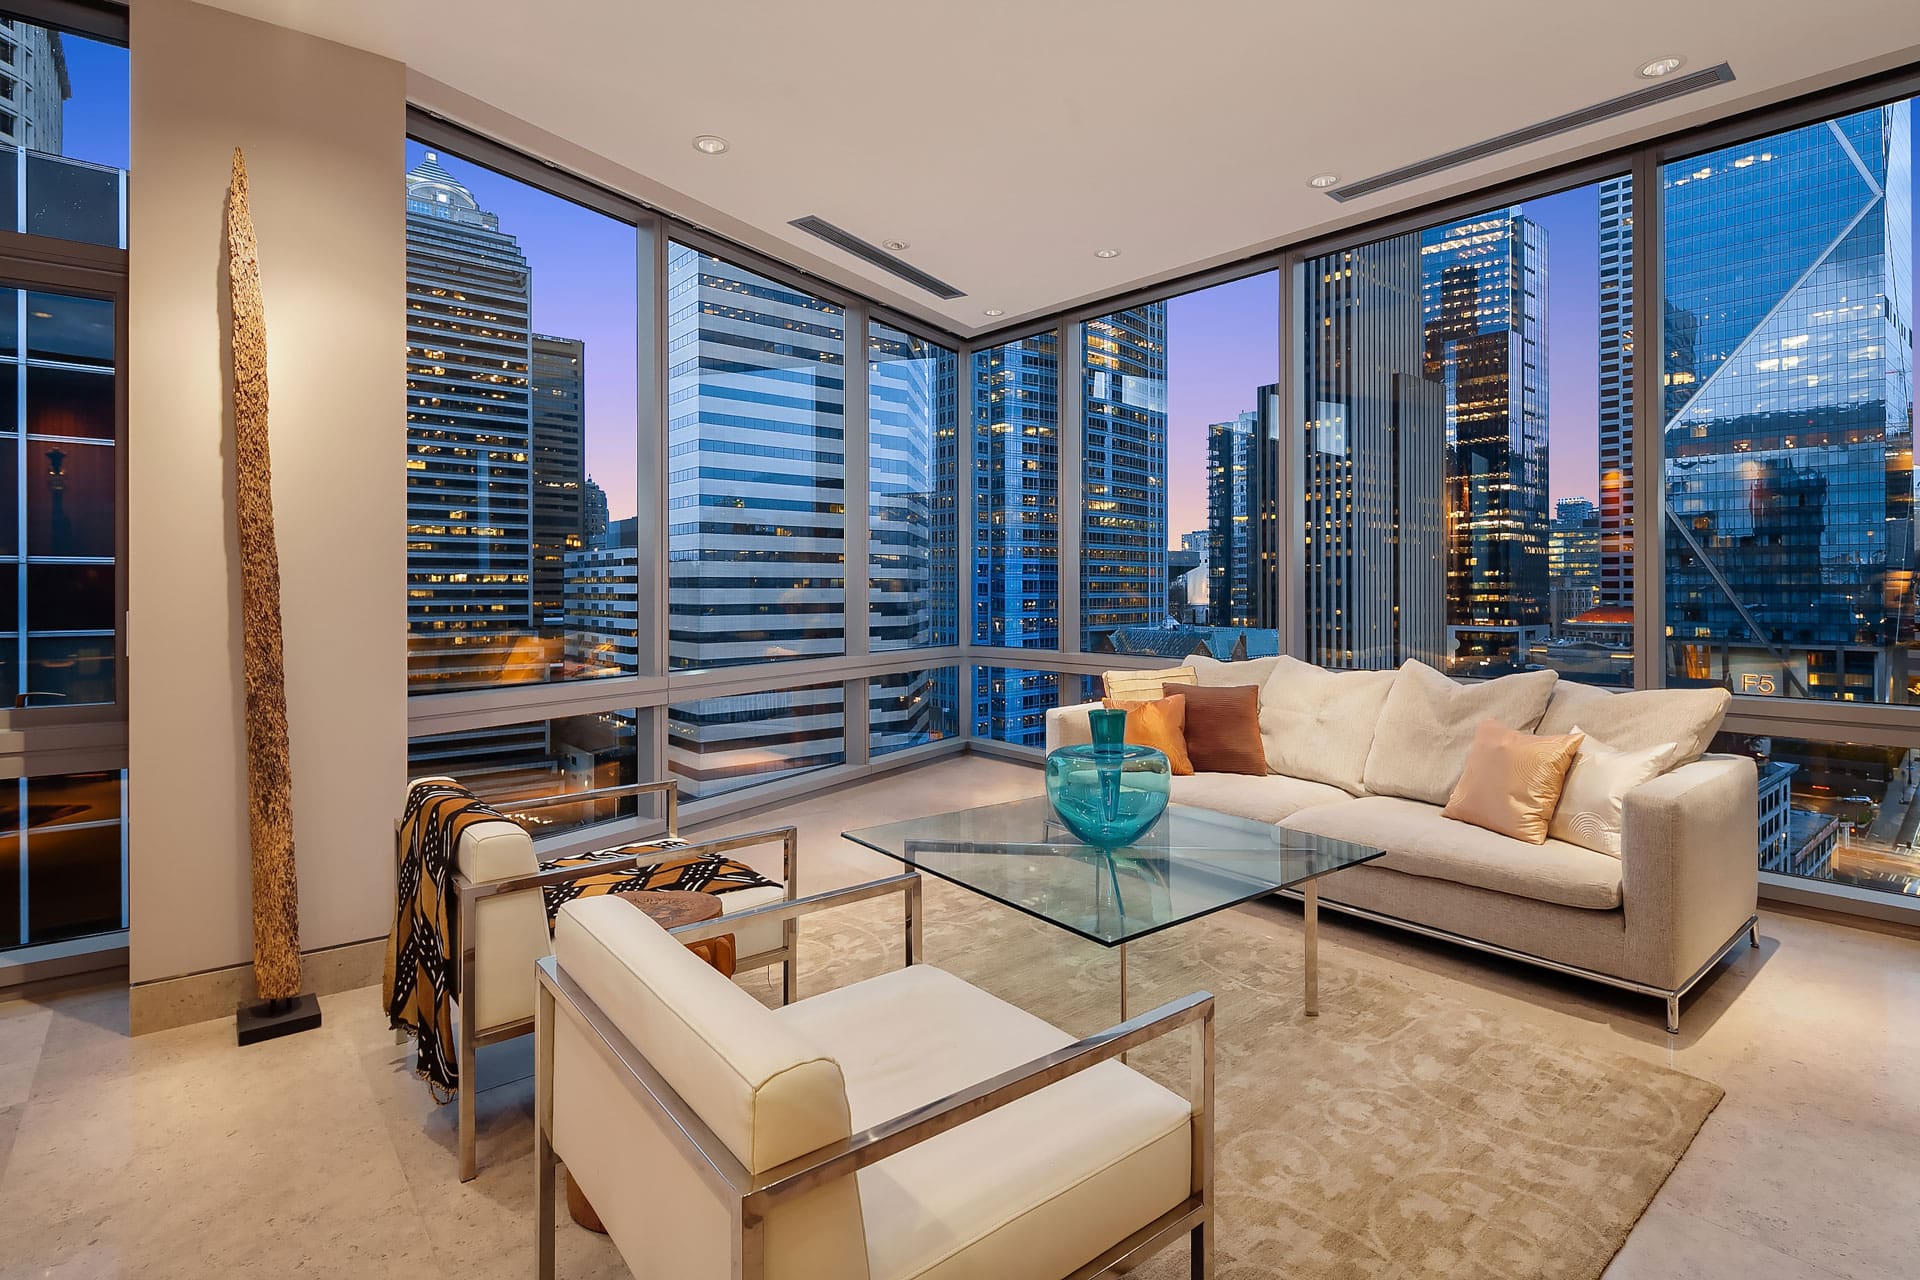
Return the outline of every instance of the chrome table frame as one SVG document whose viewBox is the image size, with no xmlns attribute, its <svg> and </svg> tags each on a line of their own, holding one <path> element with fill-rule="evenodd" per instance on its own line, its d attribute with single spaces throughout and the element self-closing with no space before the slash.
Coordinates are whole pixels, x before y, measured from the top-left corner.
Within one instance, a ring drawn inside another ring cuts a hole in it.
<svg viewBox="0 0 1920 1280">
<path fill-rule="evenodd" d="M 782 842 L 784 894 L 789 903 L 796 899 L 797 829 L 791 826 L 679 844 L 677 781 L 663 780 L 570 793 L 495 805 L 505 820 L 516 821 L 519 811 L 658 793 L 665 795 L 665 834 L 651 839 L 676 842 L 579 867 L 566 867 L 492 881 L 473 882 L 455 866 L 453 915 L 456 941 L 459 1023 L 456 1033 L 460 1086 L 456 1096 L 460 1182 L 472 1181 L 477 1175 L 475 1093 L 477 1049 L 533 1033 L 537 1021 L 531 1016 L 487 1028 L 468 1028 L 466 1010 L 477 1008 L 477 912 L 480 902 L 503 894 L 536 890 L 609 873 L 636 870 L 675 858 L 720 855 L 777 841 Z M 736 959 L 736 972 L 782 965 L 782 1002 L 794 1000 L 796 928 L 790 919 L 784 925 L 781 946 Z M 396 866 L 400 855 L 401 823 L 395 822 Z M 743 912 L 720 919 L 733 921 L 749 913 Z M 728 928 L 716 930 L 712 936 L 733 932 Z"/>
<path fill-rule="evenodd" d="M 750 1172 L 551 956 L 538 962 L 536 1081 L 536 1276 L 554 1280 L 557 1156 L 552 1143 L 555 1020 L 562 1012 L 575 1023 L 640 1105 L 659 1116 L 663 1130 L 731 1210 L 733 1236 L 731 1273 L 735 1280 L 762 1280 L 765 1270 L 763 1223 L 766 1210 L 834 1179 L 840 1179 L 994 1110 L 1183 1027 L 1195 1031 L 1187 1100 L 1192 1108 L 1189 1197 L 1081 1267 L 1065 1280 L 1086 1280 L 1131 1267 L 1185 1235 L 1189 1238 L 1191 1277 L 1208 1280 L 1213 1276 L 1214 997 L 1199 991 L 758 1175 Z M 907 872 L 863 885 L 741 911 L 731 923 L 777 918 L 789 922 L 807 914 L 897 892 L 905 894 L 906 963 L 913 964 L 920 954 L 921 884 L 919 874 Z M 690 943 L 727 931 L 723 921 L 710 921 L 675 929 L 673 935 Z"/>
</svg>

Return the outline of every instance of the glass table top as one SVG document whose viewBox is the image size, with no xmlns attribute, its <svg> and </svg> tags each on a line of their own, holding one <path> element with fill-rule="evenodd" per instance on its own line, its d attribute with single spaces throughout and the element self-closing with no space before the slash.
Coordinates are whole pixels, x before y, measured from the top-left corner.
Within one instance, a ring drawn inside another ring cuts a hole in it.
<svg viewBox="0 0 1920 1280">
<path fill-rule="evenodd" d="M 957 884 L 1108 947 L 1382 856 L 1380 849 L 1283 829 L 1269 824 L 1175 803 L 1136 844 L 1106 853 L 1083 843 L 1061 824 L 1045 796 L 844 832 L 846 838 L 926 873 Z"/>
</svg>

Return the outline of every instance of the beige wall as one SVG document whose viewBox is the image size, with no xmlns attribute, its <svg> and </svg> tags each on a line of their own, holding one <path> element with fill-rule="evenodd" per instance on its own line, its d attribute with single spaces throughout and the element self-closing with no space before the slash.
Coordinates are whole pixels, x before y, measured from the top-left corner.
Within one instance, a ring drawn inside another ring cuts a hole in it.
<svg viewBox="0 0 1920 1280">
<path fill-rule="evenodd" d="M 398 63 L 181 0 L 144 0 L 132 8 L 129 594 L 132 979 L 137 983 L 251 961 L 236 538 L 232 524 L 231 417 L 224 371 L 224 199 L 233 145 L 246 151 L 264 284 L 303 950 L 384 935 L 391 906 L 391 825 L 402 791 L 406 734 L 404 572 L 404 70 Z"/>
</svg>

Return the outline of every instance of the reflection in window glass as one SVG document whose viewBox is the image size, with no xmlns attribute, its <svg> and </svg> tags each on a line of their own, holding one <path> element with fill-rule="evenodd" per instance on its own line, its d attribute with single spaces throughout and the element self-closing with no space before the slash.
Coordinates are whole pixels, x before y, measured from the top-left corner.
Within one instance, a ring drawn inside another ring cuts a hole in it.
<svg viewBox="0 0 1920 1280">
<path fill-rule="evenodd" d="M 991 667 L 973 667 L 973 735 L 1021 746 L 1039 747 L 1045 744 L 1045 712 L 1059 705 L 1060 675 L 1047 670 Z"/>
<path fill-rule="evenodd" d="M 844 731 L 845 685 L 835 683 L 712 698 L 671 706 L 668 724 L 669 774 L 678 781 L 683 799 L 707 798 L 845 762 Z"/>
<path fill-rule="evenodd" d="M 1759 841 L 1760 870 L 1911 896 L 1920 895 L 1920 855 L 1915 852 L 1916 828 L 1920 828 L 1920 807 L 1914 803 L 1917 782 L 1915 752 L 1902 748 L 1721 733 L 1712 750 L 1754 756 L 1759 768 Z"/>
<path fill-rule="evenodd" d="M 634 673 L 633 608 L 601 609 L 634 597 L 610 588 L 637 583 L 636 459 L 637 233 L 633 226 L 411 141 L 407 143 L 408 566 L 409 684 L 415 692 Z M 569 585 L 589 580 L 596 590 L 570 597 Z"/>
<path fill-rule="evenodd" d="M 518 816 L 538 838 L 641 812 L 635 799 L 619 798 L 540 807 L 517 813 L 513 802 L 616 787 L 642 781 L 637 775 L 637 744 L 644 717 L 632 710 L 607 712 L 416 737 L 409 741 L 408 777 L 449 776 L 508 814 Z"/>
<path fill-rule="evenodd" d="M 1911 103 L 1898 102 L 1671 163 L 1663 171 L 1667 529 L 1665 622 L 1669 681 L 1718 684 L 1747 695 L 1877 702 L 1916 700 L 1914 488 L 1912 437 L 1915 297 Z"/>
<path fill-rule="evenodd" d="M 1227 661 L 1278 653 L 1278 464 L 1277 373 L 1278 275 L 1271 272 L 1098 318 L 1085 325 L 1083 379 L 1082 649 L 1179 659 L 1198 654 Z"/>
<path fill-rule="evenodd" d="M 949 738 L 958 732 L 957 667 L 945 667 L 927 671 L 905 672 L 871 677 L 868 682 L 870 723 L 869 730 L 869 755 L 876 756 Z"/>
<path fill-rule="evenodd" d="M 669 662 L 675 671 L 844 653 L 845 611 L 844 572 L 844 313 L 830 303 L 697 250 L 674 243 L 668 253 Z"/>
<path fill-rule="evenodd" d="M 125 888 L 124 770 L 109 770 L 9 780 L 0 785 L 0 951 L 16 946 L 40 944 L 126 929 Z"/>
<path fill-rule="evenodd" d="M 869 415 L 870 647 L 874 652 L 957 643 L 954 488 L 936 481 L 953 478 L 957 361 L 953 351 L 874 321 L 868 328 Z"/>
<path fill-rule="evenodd" d="M 1544 668 L 1587 682 L 1625 686 L 1632 681 L 1631 300 L 1631 190 L 1622 177 L 1309 259 L 1300 274 L 1304 542 L 1302 599 L 1308 658 L 1323 665 L 1382 668 L 1415 658 L 1465 677 Z"/>
<path fill-rule="evenodd" d="M 0 229 L 125 248 L 125 194 L 129 146 L 129 58 L 124 47 L 14 19 L 0 19 Z M 26 222 L 22 226 L 18 212 L 24 187 Z"/>
</svg>

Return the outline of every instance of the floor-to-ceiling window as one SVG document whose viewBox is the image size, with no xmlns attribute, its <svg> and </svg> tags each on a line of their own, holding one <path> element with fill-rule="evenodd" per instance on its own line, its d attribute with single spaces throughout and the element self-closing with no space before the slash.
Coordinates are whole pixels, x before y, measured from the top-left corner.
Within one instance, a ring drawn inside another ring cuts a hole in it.
<svg viewBox="0 0 1920 1280">
<path fill-rule="evenodd" d="M 125 44 L 0 13 L 0 691 L 0 716 L 8 742 L 0 761 L 0 954 L 10 965 L 111 944 L 126 929 L 124 566 L 122 499 L 127 433 L 120 373 L 125 331 L 125 218 L 129 140 L 129 59 Z"/>
</svg>

